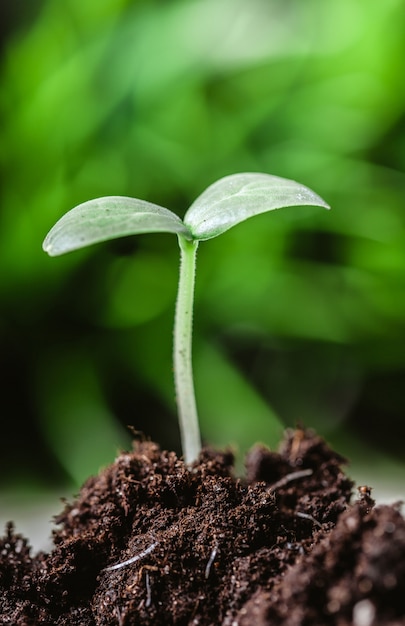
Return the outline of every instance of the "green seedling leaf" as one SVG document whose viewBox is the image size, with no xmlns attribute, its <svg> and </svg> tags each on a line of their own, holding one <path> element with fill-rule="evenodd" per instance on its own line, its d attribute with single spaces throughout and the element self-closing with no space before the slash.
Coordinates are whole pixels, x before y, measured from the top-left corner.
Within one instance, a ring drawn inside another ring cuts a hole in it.
<svg viewBox="0 0 405 626">
<path fill-rule="evenodd" d="M 195 240 L 206 240 L 217 236 L 241 222 L 256 215 L 280 208 L 294 206 L 318 206 L 329 209 L 329 205 L 320 197 L 307 187 L 297 182 L 271 175 L 260 173 L 242 173 L 225 177 L 211 185 L 196 199 L 187 212 L 184 218 L 184 222 L 189 228 Z"/>
<path fill-rule="evenodd" d="M 161 232 L 168 232 L 190 238 L 189 231 L 177 215 L 165 208 L 139 199 L 119 196 L 111 196 L 88 201 L 75 207 L 63 216 L 49 232 L 43 243 L 43 249 L 52 256 L 56 256 L 96 243 L 134 234 Z"/>
</svg>

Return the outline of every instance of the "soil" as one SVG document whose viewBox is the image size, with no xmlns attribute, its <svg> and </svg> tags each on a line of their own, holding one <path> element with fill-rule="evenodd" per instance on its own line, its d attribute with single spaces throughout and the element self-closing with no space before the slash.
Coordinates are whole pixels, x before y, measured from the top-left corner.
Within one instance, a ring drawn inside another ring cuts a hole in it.
<svg viewBox="0 0 405 626">
<path fill-rule="evenodd" d="M 33 555 L 28 542 L 9 524 L 0 543 L 0 625 L 105 626 L 158 625 L 223 626 L 317 625 L 390 626 L 405 625 L 405 521 L 398 506 L 374 506 L 369 487 L 361 487 L 353 500 L 353 483 L 341 470 L 345 460 L 310 430 L 287 431 L 278 453 L 257 445 L 246 458 L 246 478 L 234 478 L 232 453 L 205 449 L 190 469 L 173 452 L 161 451 L 154 442 L 135 440 L 132 451 L 121 453 L 113 464 L 85 483 L 77 497 L 56 518 L 52 552 Z"/>
</svg>

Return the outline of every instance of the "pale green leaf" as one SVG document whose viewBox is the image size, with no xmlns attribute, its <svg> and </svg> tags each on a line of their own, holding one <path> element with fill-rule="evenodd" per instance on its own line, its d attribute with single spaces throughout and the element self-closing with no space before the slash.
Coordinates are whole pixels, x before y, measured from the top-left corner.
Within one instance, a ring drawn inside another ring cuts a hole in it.
<svg viewBox="0 0 405 626">
<path fill-rule="evenodd" d="M 111 196 L 91 200 L 77 206 L 64 215 L 52 228 L 45 239 L 42 248 L 51 255 L 55 256 L 96 243 L 134 234 L 165 232 L 180 234 L 187 238 L 191 238 L 190 233 L 178 216 L 165 208 L 139 199 L 119 196 Z"/>
<path fill-rule="evenodd" d="M 284 207 L 309 205 L 322 207 L 326 209 L 330 208 L 324 200 L 307 187 L 294 181 L 262 173 L 242 173 L 225 177 L 216 182 L 206 189 L 194 202 L 185 215 L 184 222 L 189 228 L 195 240 L 205 240 L 218 236 L 233 226 L 253 216 Z"/>
</svg>

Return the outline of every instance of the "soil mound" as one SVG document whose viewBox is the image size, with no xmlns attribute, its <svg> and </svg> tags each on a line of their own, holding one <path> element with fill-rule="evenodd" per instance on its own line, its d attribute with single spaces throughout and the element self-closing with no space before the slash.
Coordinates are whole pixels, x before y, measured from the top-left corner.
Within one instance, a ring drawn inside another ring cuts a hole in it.
<svg viewBox="0 0 405 626">
<path fill-rule="evenodd" d="M 351 505 L 353 482 L 342 473 L 343 458 L 332 450 L 314 432 L 299 429 L 287 432 L 278 453 L 257 445 L 246 458 L 246 479 L 234 478 L 232 453 L 204 449 L 194 466 L 188 469 L 174 453 L 160 450 L 156 443 L 135 440 L 132 451 L 121 453 L 113 464 L 85 482 L 77 498 L 55 518 L 58 528 L 54 531 L 52 552 L 33 555 L 26 539 L 15 533 L 11 523 L 0 543 L 0 624 L 18 626 L 122 626 L 147 625 L 233 626 L 316 625 L 363 626 L 405 625 L 405 521 L 397 506 L 375 507 L 367 487 L 361 488 L 358 499 Z"/>
</svg>

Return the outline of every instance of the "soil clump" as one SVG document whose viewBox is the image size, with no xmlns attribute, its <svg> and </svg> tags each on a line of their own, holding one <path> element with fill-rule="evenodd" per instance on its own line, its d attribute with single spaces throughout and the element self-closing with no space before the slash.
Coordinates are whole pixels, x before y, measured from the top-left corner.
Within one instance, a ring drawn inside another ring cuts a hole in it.
<svg viewBox="0 0 405 626">
<path fill-rule="evenodd" d="M 288 430 L 277 453 L 258 444 L 246 458 L 246 478 L 234 478 L 232 453 L 205 449 L 191 469 L 172 452 L 163 451 L 153 442 L 135 440 L 132 451 L 121 453 L 113 464 L 85 482 L 77 498 L 56 515 L 52 552 L 33 555 L 28 542 L 9 524 L 0 543 L 0 624 L 18 626 L 133 626 L 137 625 L 242 626 L 347 626 L 405 626 L 405 521 L 398 506 L 375 506 L 368 488 L 363 486 L 353 504 L 353 483 L 341 470 L 345 460 L 311 430 Z"/>
</svg>

